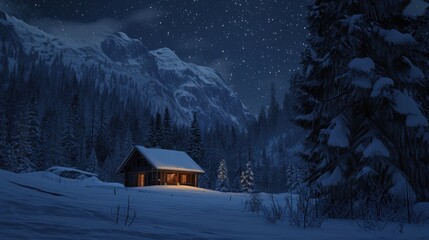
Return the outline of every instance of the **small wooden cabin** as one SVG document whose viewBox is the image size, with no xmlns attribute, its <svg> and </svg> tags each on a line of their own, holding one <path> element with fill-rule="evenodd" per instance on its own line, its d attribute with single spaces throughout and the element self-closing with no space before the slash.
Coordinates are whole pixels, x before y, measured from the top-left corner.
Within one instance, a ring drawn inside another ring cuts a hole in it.
<svg viewBox="0 0 429 240">
<path fill-rule="evenodd" d="M 201 167 L 184 152 L 154 148 L 148 148 L 141 146 L 135 146 L 131 151 L 126 159 L 122 163 L 116 172 L 125 174 L 125 187 L 138 187 L 156 185 L 179 185 L 198 186 L 198 176 L 204 173 Z"/>
</svg>

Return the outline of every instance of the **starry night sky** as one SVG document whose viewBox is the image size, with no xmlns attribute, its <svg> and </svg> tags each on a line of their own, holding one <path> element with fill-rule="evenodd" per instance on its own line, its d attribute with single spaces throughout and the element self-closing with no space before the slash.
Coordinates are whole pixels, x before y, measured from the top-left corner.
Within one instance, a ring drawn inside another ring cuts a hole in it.
<svg viewBox="0 0 429 240">
<path fill-rule="evenodd" d="M 142 0 L 79 0 L 68 1 L 56 0 L 0 0 L 0 8 L 46 31 L 59 37 L 101 41 L 108 32 L 123 31 L 132 38 L 140 39 L 151 50 L 169 46 L 182 60 L 217 69 L 247 107 L 255 114 L 268 103 L 270 83 L 274 83 L 277 90 L 277 96 L 280 103 L 288 85 L 289 79 L 292 72 L 299 68 L 299 54 L 304 49 L 307 32 L 305 18 L 308 1 L 280 0 L 167 0 L 160 1 Z"/>
<path fill-rule="evenodd" d="M 182 60 L 217 69 L 247 107 L 254 113 L 258 113 L 261 107 L 267 104 L 270 84 L 275 83 L 280 102 L 288 86 L 290 73 L 299 67 L 299 54 L 303 49 L 306 36 L 305 21 L 306 1 L 246 0 L 174 0 L 152 1 L 121 0 L 109 1 L 102 0 L 72 1 L 50 0 L 41 1 L 19 0 L 3 0 L 0 6 L 6 11 L 52 34 L 59 36 L 89 38 L 84 34 L 99 36 L 111 31 L 123 31 L 132 38 L 140 39 L 150 49 L 168 47 L 174 50 Z"/>
</svg>

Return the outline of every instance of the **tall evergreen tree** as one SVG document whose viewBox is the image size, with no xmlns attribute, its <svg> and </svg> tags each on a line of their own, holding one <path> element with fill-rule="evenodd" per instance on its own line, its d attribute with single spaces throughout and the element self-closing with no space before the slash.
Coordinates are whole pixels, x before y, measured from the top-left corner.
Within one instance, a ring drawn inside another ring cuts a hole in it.
<svg viewBox="0 0 429 240">
<path fill-rule="evenodd" d="M 32 154 L 33 153 L 32 146 L 31 125 L 32 121 L 32 117 L 35 117 L 31 113 L 31 105 L 29 101 L 23 101 L 20 105 L 19 117 L 18 119 L 17 130 L 12 138 L 12 151 L 9 157 L 10 157 L 9 163 L 10 163 L 12 167 L 12 171 L 19 172 L 28 172 L 32 171 L 35 167 L 31 160 Z"/>
<path fill-rule="evenodd" d="M 193 119 L 191 125 L 191 127 L 189 133 L 188 148 L 187 152 L 191 158 L 197 162 L 201 166 L 205 167 L 205 166 L 202 161 L 203 159 L 203 148 L 201 136 L 201 132 L 197 117 L 197 115 L 194 111 L 193 115 Z"/>
<path fill-rule="evenodd" d="M 266 112 L 264 107 L 262 107 L 258 116 L 258 118 L 256 128 L 256 136 L 262 139 L 266 137 L 267 133 L 266 134 L 267 128 L 267 119 Z"/>
<path fill-rule="evenodd" d="M 76 166 L 80 164 L 83 160 L 84 154 L 84 129 L 82 117 L 80 108 L 79 89 L 76 81 L 73 88 L 74 90 L 69 106 L 67 114 L 67 119 L 65 122 L 63 137 L 63 147 L 65 151 L 65 156 L 68 162 L 72 165 Z"/>
<path fill-rule="evenodd" d="M 261 183 L 260 189 L 263 189 L 267 191 L 271 191 L 270 187 L 271 183 L 270 179 L 271 167 L 271 163 L 270 159 L 267 155 L 267 152 L 265 147 L 264 147 L 261 154 L 261 163 L 260 170 L 261 170 L 259 174 L 260 174 L 260 185 Z"/>
<path fill-rule="evenodd" d="M 225 192 L 229 191 L 229 185 L 228 172 L 226 163 L 224 159 L 222 159 L 219 165 L 217 178 L 216 185 L 216 190 L 218 191 Z"/>
<path fill-rule="evenodd" d="M 86 171 L 89 172 L 93 173 L 98 175 L 100 171 L 99 164 L 97 157 L 97 155 L 94 148 L 91 151 L 91 153 L 86 163 Z"/>
<path fill-rule="evenodd" d="M 252 165 L 250 161 L 248 161 L 246 165 L 246 170 L 242 172 L 240 179 L 241 190 L 244 192 L 251 193 L 254 191 L 254 177 Z"/>
<path fill-rule="evenodd" d="M 308 18 L 310 37 L 308 47 L 303 54 L 303 73 L 293 79 L 292 86 L 297 98 L 298 112 L 297 122 L 310 130 L 306 143 L 308 147 L 308 159 L 313 165 L 315 170 L 310 178 L 311 183 L 320 184 L 328 188 L 345 189 L 347 182 L 355 182 L 355 191 L 362 190 L 369 184 L 360 175 L 375 171 L 377 184 L 387 184 L 388 194 L 394 195 L 409 187 L 416 192 L 418 199 L 428 199 L 426 193 L 429 189 L 428 167 L 429 147 L 423 136 L 428 133 L 428 122 L 420 107 L 422 86 L 428 85 L 428 79 L 416 65 L 418 59 L 415 49 L 419 47 L 412 35 L 405 30 L 410 21 L 402 15 L 405 7 L 409 4 L 409 0 L 351 1 L 318 0 L 310 9 Z M 334 198 L 341 199 L 342 195 Z"/>
<path fill-rule="evenodd" d="M 41 134 L 41 129 L 39 117 L 39 111 L 37 97 L 33 95 L 31 100 L 29 112 L 28 111 L 29 119 L 28 117 L 29 125 L 29 139 L 31 147 L 31 155 L 30 159 L 34 164 L 36 170 L 44 170 L 44 161 L 42 153 Z"/>
<path fill-rule="evenodd" d="M 6 169 L 8 168 L 7 159 L 8 161 L 7 154 L 8 149 L 7 144 L 7 128 L 6 123 L 7 125 L 6 116 L 6 112 L 4 106 L 6 106 L 6 101 L 5 101 L 3 93 L 1 93 L 0 96 L 0 169 Z"/>
<path fill-rule="evenodd" d="M 61 128 L 60 120 L 57 112 L 54 107 L 52 109 L 48 109 L 43 117 L 41 125 L 42 129 L 42 146 L 44 163 L 39 164 L 45 167 L 51 167 L 48 165 L 58 165 L 60 166 L 65 164 L 63 151 L 62 144 L 57 144 L 61 142 L 61 132 L 57 130 Z"/>
<path fill-rule="evenodd" d="M 289 164 L 286 171 L 287 175 L 287 180 L 286 184 L 288 188 L 288 191 L 292 192 L 296 191 L 299 186 L 303 181 L 303 175 L 300 168 L 296 167 L 295 164 L 291 163 L 289 163 Z"/>
<path fill-rule="evenodd" d="M 162 133 L 163 134 L 162 141 L 162 147 L 165 149 L 171 149 L 173 144 L 172 128 L 171 123 L 171 119 L 170 114 L 168 108 L 166 108 L 164 114 L 163 118 Z"/>
<path fill-rule="evenodd" d="M 163 138 L 162 129 L 162 118 L 160 113 L 158 111 L 155 118 L 154 127 L 154 133 L 153 146 L 158 148 L 162 147 Z"/>
<path fill-rule="evenodd" d="M 270 129 L 273 133 L 276 132 L 280 115 L 280 107 L 276 97 L 275 85 L 272 83 L 270 88 L 270 92 L 271 96 L 270 97 L 270 103 L 268 111 L 268 115 L 269 131 Z"/>
<path fill-rule="evenodd" d="M 109 118 L 109 113 L 106 106 L 108 102 L 107 102 L 109 99 L 108 90 L 104 88 L 103 92 L 100 97 L 99 101 L 100 107 L 99 106 L 98 121 L 98 128 L 95 137 L 94 148 L 95 146 L 95 152 L 97 153 L 97 157 L 98 161 L 103 162 L 104 162 L 105 158 L 109 155 L 110 150 L 110 146 L 108 146 L 107 138 L 108 138 L 107 128 L 106 126 L 108 122 Z M 90 147 L 88 150 L 91 149 Z"/>
<path fill-rule="evenodd" d="M 155 142 L 155 137 L 156 131 L 155 126 L 155 122 L 153 118 L 151 118 L 149 124 L 149 132 L 147 136 L 146 142 L 146 146 L 149 147 L 154 147 L 156 143 Z"/>
</svg>

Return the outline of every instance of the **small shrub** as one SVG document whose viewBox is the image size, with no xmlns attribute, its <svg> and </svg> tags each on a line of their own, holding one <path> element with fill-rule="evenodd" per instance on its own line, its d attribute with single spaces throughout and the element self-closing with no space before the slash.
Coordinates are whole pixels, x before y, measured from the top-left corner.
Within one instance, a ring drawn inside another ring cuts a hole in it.
<svg viewBox="0 0 429 240">
<path fill-rule="evenodd" d="M 259 216 L 259 214 L 263 207 L 262 202 L 262 201 L 259 194 L 258 193 L 254 193 L 250 195 L 250 199 L 247 199 L 244 204 L 245 204 L 245 209 L 246 209 L 254 213 L 257 213 Z"/>
<path fill-rule="evenodd" d="M 317 207 L 317 200 L 312 198 L 311 190 L 307 189 L 299 189 L 298 192 L 298 199 L 295 206 L 294 204 L 292 195 L 286 198 L 286 203 L 288 211 L 289 217 L 289 224 L 292 226 L 302 228 L 320 228 L 323 222 L 323 218 L 319 211 Z"/>
<path fill-rule="evenodd" d="M 279 221 L 283 219 L 285 211 L 285 208 L 280 206 L 280 205 L 277 200 L 274 199 L 274 195 L 272 194 L 270 195 L 271 203 L 268 207 L 264 205 L 262 207 L 262 212 L 265 218 L 266 222 L 271 224 L 275 224 Z"/>
</svg>

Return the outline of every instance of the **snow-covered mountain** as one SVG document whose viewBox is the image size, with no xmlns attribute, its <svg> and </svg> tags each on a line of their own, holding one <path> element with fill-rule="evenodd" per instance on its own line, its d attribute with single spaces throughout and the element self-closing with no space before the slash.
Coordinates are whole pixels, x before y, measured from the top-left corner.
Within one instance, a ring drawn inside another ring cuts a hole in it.
<svg viewBox="0 0 429 240">
<path fill-rule="evenodd" d="M 97 74 L 93 76 L 96 80 L 99 91 L 104 89 L 111 90 L 112 88 L 119 89 L 119 98 L 125 102 L 131 99 L 139 101 L 145 106 L 149 106 L 152 113 L 169 108 L 173 120 L 178 124 L 189 124 L 192 118 L 192 113 L 196 111 L 203 126 L 208 127 L 217 123 L 234 125 L 243 129 L 249 121 L 253 121 L 254 117 L 227 85 L 218 72 L 213 69 L 182 61 L 172 50 L 165 48 L 151 51 L 139 40 L 131 39 L 124 33 L 115 33 L 108 36 L 99 44 L 62 40 L 5 13 L 0 10 L 0 44 L 5 52 L 23 53 L 34 56 L 34 65 L 40 60 L 47 63 L 48 67 L 60 63 L 76 72 L 78 81 L 84 81 L 83 77 L 85 72 L 91 71 L 91 68 L 98 68 Z M 9 56 L 8 63 L 9 70 L 11 71 L 17 66 L 13 59 Z M 0 72 L 5 69 L 0 68 Z"/>
</svg>

